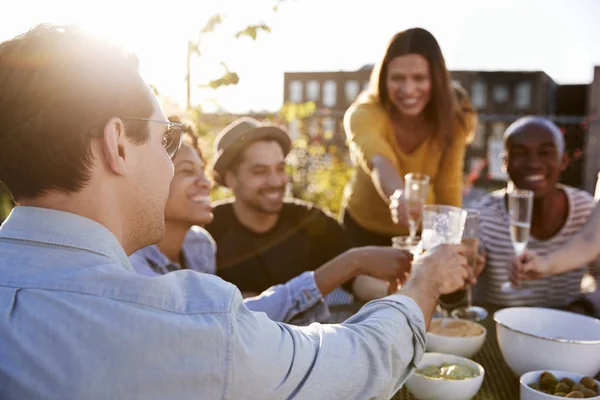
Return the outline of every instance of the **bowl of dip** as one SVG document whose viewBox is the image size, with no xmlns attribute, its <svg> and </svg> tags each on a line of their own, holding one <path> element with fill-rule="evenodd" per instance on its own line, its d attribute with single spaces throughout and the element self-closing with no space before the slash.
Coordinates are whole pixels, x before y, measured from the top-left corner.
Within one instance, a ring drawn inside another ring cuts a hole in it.
<svg viewBox="0 0 600 400">
<path fill-rule="evenodd" d="M 445 318 L 433 318 L 427 333 L 427 352 L 433 352 L 451 354 L 469 358 L 478 352 L 483 345 L 488 331 L 481 325 L 475 322 L 465 320 Z"/>
<path fill-rule="evenodd" d="M 449 354 L 435 353 L 425 353 L 416 370 L 406 381 L 406 386 L 411 393 L 422 400 L 467 400 L 473 398 L 480 389 L 484 379 L 485 371 L 481 365 L 467 358 Z"/>
</svg>

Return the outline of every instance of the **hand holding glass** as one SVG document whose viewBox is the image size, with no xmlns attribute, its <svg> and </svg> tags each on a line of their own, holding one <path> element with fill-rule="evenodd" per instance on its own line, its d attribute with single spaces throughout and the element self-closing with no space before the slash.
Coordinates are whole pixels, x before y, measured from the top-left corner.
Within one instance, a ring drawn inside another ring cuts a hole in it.
<svg viewBox="0 0 600 400">
<path fill-rule="evenodd" d="M 427 205 L 423 207 L 423 227 L 421 236 L 423 249 L 427 251 L 440 244 L 457 244 L 461 243 L 467 215 L 467 211 L 457 207 L 437 205 Z M 448 317 L 448 310 L 441 305 L 442 301 L 440 301 L 441 312 L 444 317 Z"/>
<path fill-rule="evenodd" d="M 467 210 L 467 215 L 461 243 L 467 248 L 466 257 L 468 262 L 474 273 L 475 272 L 477 263 L 479 245 L 480 223 L 480 213 L 476 210 Z M 483 307 L 472 306 L 472 289 L 470 284 L 467 288 L 467 307 L 462 307 L 453 311 L 451 315 L 456 318 L 478 321 L 485 319 L 488 315 L 487 311 Z"/>
<path fill-rule="evenodd" d="M 509 228 L 511 241 L 517 257 L 520 257 L 526 249 L 529 239 L 534 195 L 532 191 L 513 188 L 508 194 Z M 500 289 L 505 292 L 510 292 L 516 290 L 510 282 L 505 282 Z"/>
<path fill-rule="evenodd" d="M 408 217 L 410 237 L 411 239 L 416 237 L 417 231 L 421 223 L 423 208 L 427 197 L 429 181 L 429 176 L 421 173 L 410 173 L 405 175 L 405 182 L 404 195 L 406 202 Z"/>
</svg>

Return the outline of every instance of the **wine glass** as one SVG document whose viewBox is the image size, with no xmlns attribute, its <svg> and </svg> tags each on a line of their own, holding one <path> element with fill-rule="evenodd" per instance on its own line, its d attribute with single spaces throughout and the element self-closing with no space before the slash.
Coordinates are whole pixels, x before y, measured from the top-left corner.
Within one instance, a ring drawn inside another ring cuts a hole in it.
<svg viewBox="0 0 600 400">
<path fill-rule="evenodd" d="M 475 273 L 479 246 L 480 222 L 480 213 L 476 210 L 467 210 L 467 215 L 461 243 L 467 248 L 466 257 L 469 265 Z M 452 311 L 451 315 L 456 318 L 472 320 L 473 321 L 479 321 L 487 318 L 488 313 L 484 308 L 472 305 L 472 289 L 470 284 L 466 289 L 467 301 L 467 306 L 456 309 Z"/>
<path fill-rule="evenodd" d="M 520 257 L 524 252 L 527 246 L 529 240 L 534 193 L 532 191 L 513 188 L 508 194 L 509 228 L 511 241 L 517 257 Z M 509 281 L 501 285 L 501 290 L 508 293 L 517 290 Z"/>
<path fill-rule="evenodd" d="M 415 257 L 419 256 L 422 251 L 422 243 L 421 238 L 417 236 L 413 237 L 409 236 L 397 236 L 392 238 L 392 247 L 399 249 L 405 250 L 411 253 Z"/>
<path fill-rule="evenodd" d="M 410 238 L 416 238 L 416 233 L 421 223 L 423 207 L 427 196 L 430 176 L 419 173 L 409 173 L 405 175 L 404 196 L 406 200 L 409 226 Z"/>
</svg>

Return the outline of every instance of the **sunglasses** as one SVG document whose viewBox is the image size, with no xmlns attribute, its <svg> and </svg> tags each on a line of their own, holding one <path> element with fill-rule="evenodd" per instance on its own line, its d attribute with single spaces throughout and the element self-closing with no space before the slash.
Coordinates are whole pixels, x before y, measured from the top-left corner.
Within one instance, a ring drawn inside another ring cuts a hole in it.
<svg viewBox="0 0 600 400">
<path fill-rule="evenodd" d="M 163 147 L 172 160 L 181 146 L 184 124 L 175 122 L 136 117 L 118 117 L 122 120 L 133 120 L 166 124 L 167 128 L 162 137 L 161 142 Z M 102 136 L 102 134 L 92 130 L 92 136 Z"/>
<path fill-rule="evenodd" d="M 162 145 L 165 150 L 170 158 L 175 158 L 174 157 L 181 146 L 182 140 L 183 130 L 184 124 L 169 121 L 155 120 L 147 118 L 133 117 L 120 117 L 120 119 L 125 120 L 134 120 L 159 123 L 166 124 L 167 128 L 161 139 Z"/>
</svg>

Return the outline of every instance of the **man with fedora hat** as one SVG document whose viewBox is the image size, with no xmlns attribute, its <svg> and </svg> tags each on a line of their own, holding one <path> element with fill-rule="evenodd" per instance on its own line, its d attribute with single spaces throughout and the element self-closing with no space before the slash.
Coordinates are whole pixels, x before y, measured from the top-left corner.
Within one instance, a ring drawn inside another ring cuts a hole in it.
<svg viewBox="0 0 600 400">
<path fill-rule="evenodd" d="M 256 119 L 245 117 L 235 121 L 220 132 L 215 141 L 215 155 L 212 166 L 215 182 L 233 190 L 234 198 L 216 204 L 213 210 L 214 220 L 206 228 L 217 243 L 217 274 L 240 288 L 243 293 L 255 295 L 274 285 L 281 284 L 308 271 L 313 271 L 351 248 L 350 241 L 345 231 L 335 218 L 310 203 L 284 198 L 288 180 L 285 159 L 291 148 L 291 140 L 285 131 L 274 125 L 262 124 Z M 348 274 L 346 282 L 324 298 L 327 305 L 352 302 L 351 291 L 354 277 Z M 321 296 L 311 275 L 297 291 Z M 378 268 L 372 250 L 366 258 L 367 249 L 362 249 L 360 259 L 372 268 Z M 321 319 L 328 314 L 316 308 L 309 315 L 308 322 Z"/>
</svg>

